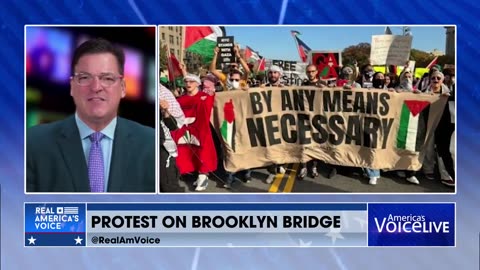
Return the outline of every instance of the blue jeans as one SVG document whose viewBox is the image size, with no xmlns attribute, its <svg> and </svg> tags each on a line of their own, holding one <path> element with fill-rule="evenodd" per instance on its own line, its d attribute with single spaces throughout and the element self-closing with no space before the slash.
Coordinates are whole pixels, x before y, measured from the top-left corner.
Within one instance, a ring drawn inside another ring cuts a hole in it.
<svg viewBox="0 0 480 270">
<path fill-rule="evenodd" d="M 364 168 L 365 173 L 366 173 L 369 178 L 374 177 L 380 177 L 380 170 L 374 169 Z"/>
</svg>

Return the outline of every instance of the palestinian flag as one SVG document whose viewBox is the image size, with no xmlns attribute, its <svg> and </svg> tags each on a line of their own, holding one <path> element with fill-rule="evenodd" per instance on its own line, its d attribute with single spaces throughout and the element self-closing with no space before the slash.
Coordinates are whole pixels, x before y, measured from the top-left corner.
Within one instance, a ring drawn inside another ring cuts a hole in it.
<svg viewBox="0 0 480 270">
<path fill-rule="evenodd" d="M 400 123 L 397 138 L 397 148 L 402 149 L 409 150 L 413 152 L 420 152 L 422 149 L 425 142 L 430 107 L 430 103 L 427 101 L 405 100 L 401 110 Z"/>
<path fill-rule="evenodd" d="M 174 54 L 175 53 L 170 52 L 170 56 L 168 57 L 167 58 L 167 64 L 169 81 L 173 82 L 175 79 L 182 76 L 182 73 L 179 62 L 178 61 Z"/>
<path fill-rule="evenodd" d="M 292 30 L 291 33 L 296 43 L 298 51 L 300 57 L 304 63 L 307 62 L 307 58 L 310 51 L 311 51 L 310 47 L 297 36 L 301 34 L 298 31 Z"/>
<path fill-rule="evenodd" d="M 438 61 L 438 56 L 436 56 L 427 66 L 427 67 L 425 68 L 430 69 L 436 65 L 437 65 Z"/>
<path fill-rule="evenodd" d="M 184 48 L 188 51 L 202 56 L 202 61 L 205 63 L 211 62 L 214 53 L 214 49 L 217 44 L 217 38 L 225 35 L 224 27 L 214 26 L 186 26 L 185 29 L 185 37 Z"/>
<path fill-rule="evenodd" d="M 265 58 L 262 58 L 258 61 L 257 72 L 261 71 L 265 71 Z"/>
<path fill-rule="evenodd" d="M 255 51 L 248 46 L 247 45 L 244 51 L 245 60 L 248 62 L 258 62 L 258 59 L 259 61 L 261 57 L 259 56 L 258 52 Z"/>
<path fill-rule="evenodd" d="M 234 134 L 235 136 L 235 118 L 234 111 L 233 102 L 230 98 L 230 101 L 225 103 L 224 108 L 224 120 L 220 128 L 220 132 L 225 143 L 229 146 L 235 151 Z"/>
</svg>

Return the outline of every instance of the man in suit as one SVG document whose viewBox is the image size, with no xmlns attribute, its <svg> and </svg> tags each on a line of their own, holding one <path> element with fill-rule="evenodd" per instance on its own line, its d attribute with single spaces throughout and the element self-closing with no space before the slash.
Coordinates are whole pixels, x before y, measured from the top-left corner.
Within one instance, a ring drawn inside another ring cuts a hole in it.
<svg viewBox="0 0 480 270">
<path fill-rule="evenodd" d="M 155 192 L 155 133 L 154 129 L 117 116 L 120 101 L 125 95 L 125 82 L 123 78 L 125 58 L 123 51 L 104 39 L 93 39 L 83 43 L 74 52 L 71 68 L 70 92 L 76 106 L 76 114 L 63 120 L 30 128 L 27 132 L 27 192 Z"/>
</svg>

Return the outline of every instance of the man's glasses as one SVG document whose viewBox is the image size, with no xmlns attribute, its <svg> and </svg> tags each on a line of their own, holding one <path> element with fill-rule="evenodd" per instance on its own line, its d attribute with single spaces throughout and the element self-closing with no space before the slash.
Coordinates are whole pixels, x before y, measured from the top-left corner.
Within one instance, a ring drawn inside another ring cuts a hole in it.
<svg viewBox="0 0 480 270">
<path fill-rule="evenodd" d="M 437 80 L 439 81 L 443 78 L 439 77 L 431 77 L 431 80 Z"/>
<path fill-rule="evenodd" d="M 98 75 L 95 75 L 87 73 L 76 73 L 71 77 L 78 85 L 83 86 L 90 86 L 94 81 L 94 77 L 98 77 L 100 84 L 104 87 L 109 87 L 113 85 L 119 80 L 123 78 L 125 76 L 106 73 Z"/>
<path fill-rule="evenodd" d="M 239 82 L 241 80 L 239 79 L 229 79 L 230 81 L 234 81 Z"/>
</svg>

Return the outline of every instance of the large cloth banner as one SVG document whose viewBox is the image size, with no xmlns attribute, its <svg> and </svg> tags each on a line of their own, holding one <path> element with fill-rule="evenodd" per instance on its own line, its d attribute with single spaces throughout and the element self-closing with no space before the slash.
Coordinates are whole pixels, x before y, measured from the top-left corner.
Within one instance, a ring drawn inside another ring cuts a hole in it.
<svg viewBox="0 0 480 270">
<path fill-rule="evenodd" d="M 420 169 L 424 154 L 423 149 L 435 130 L 445 106 L 447 98 L 428 94 L 399 93 L 382 90 L 369 90 L 365 89 L 345 90 L 338 88 L 321 89 L 314 87 L 305 87 L 294 86 L 279 88 L 252 88 L 247 91 L 234 91 L 217 93 L 215 99 L 213 123 L 223 141 L 225 156 L 224 163 L 227 170 L 233 172 L 275 164 L 306 162 L 313 159 L 323 160 L 327 163 L 348 166 L 393 170 L 416 170 Z"/>
</svg>

